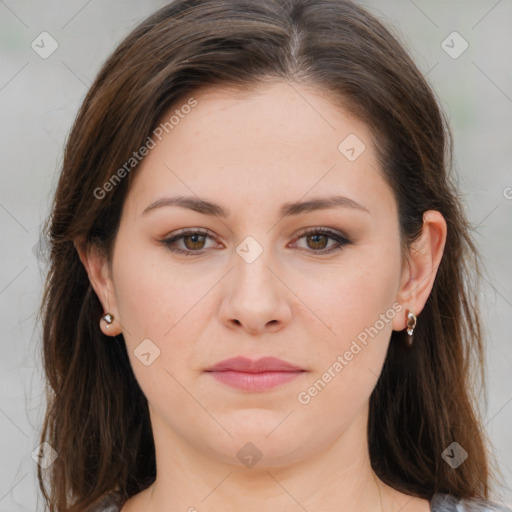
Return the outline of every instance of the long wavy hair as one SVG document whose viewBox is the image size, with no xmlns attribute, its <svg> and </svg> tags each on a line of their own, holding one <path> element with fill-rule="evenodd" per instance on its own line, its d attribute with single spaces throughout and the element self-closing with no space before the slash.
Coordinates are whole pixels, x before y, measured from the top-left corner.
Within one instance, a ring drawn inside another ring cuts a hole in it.
<svg viewBox="0 0 512 512">
<path fill-rule="evenodd" d="M 445 217 L 448 229 L 445 249 L 432 290 L 417 325 L 412 347 L 408 348 L 404 332 L 393 332 L 383 370 L 371 396 L 367 433 L 372 467 L 381 480 L 401 492 L 430 500 L 437 491 L 463 498 L 489 496 L 491 472 L 490 447 L 484 434 L 479 409 L 480 392 L 485 391 L 484 354 L 477 300 L 478 256 L 452 174 L 452 136 L 434 93 L 400 42 L 377 18 L 348 0 L 176 0 L 156 12 L 135 28 L 106 61 L 84 100 L 68 138 L 52 211 L 43 228 L 50 244 L 49 267 L 40 309 L 43 326 L 42 356 L 47 380 L 47 407 L 41 436 L 59 455 L 48 469 L 38 468 L 39 484 L 50 512 L 82 512 L 97 504 L 102 496 L 115 492 L 124 500 L 148 487 L 156 477 L 155 451 L 146 399 L 133 374 L 122 334 L 113 341 L 98 328 L 103 308 L 89 281 L 74 244 L 79 238 L 111 255 L 125 197 L 137 166 L 99 200 L 97 192 L 150 137 L 163 114 L 198 88 L 220 85 L 251 87 L 276 79 L 305 84 L 328 93 L 335 103 L 367 124 L 373 135 L 382 173 L 392 188 L 397 203 L 402 244 L 405 249 L 420 235 L 423 212 L 436 209 Z M 455 440 L 470 456 L 455 470 L 443 460 L 443 451 Z"/>
</svg>

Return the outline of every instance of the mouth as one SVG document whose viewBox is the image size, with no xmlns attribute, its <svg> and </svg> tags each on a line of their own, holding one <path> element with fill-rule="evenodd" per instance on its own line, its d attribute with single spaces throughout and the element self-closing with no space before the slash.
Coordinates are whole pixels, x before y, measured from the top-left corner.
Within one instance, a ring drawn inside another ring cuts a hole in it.
<svg viewBox="0 0 512 512">
<path fill-rule="evenodd" d="M 285 361 L 272 357 L 265 357 L 257 360 L 253 360 L 242 357 L 234 357 L 220 362 L 205 371 L 215 379 L 231 387 L 242 390 L 255 392 L 269 390 L 289 382 L 293 380 L 305 372 L 306 370 Z"/>
</svg>

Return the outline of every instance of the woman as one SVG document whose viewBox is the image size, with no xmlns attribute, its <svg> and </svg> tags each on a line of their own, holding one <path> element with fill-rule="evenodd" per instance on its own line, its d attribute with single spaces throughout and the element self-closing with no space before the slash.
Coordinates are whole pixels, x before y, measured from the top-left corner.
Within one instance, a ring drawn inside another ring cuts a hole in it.
<svg viewBox="0 0 512 512">
<path fill-rule="evenodd" d="M 49 226 L 51 267 L 44 296 L 44 360 L 50 391 L 42 438 L 59 456 L 38 476 L 51 512 L 99 511 L 148 512 L 175 510 L 307 510 L 382 511 L 508 510 L 490 501 L 491 476 L 489 457 L 471 386 L 474 356 L 481 362 L 483 350 L 475 292 L 466 285 L 477 260 L 467 221 L 450 178 L 450 136 L 432 91 L 402 47 L 378 19 L 346 0 L 177 0 L 149 17 L 124 40 L 105 64 L 84 101 L 69 138 Z"/>
</svg>

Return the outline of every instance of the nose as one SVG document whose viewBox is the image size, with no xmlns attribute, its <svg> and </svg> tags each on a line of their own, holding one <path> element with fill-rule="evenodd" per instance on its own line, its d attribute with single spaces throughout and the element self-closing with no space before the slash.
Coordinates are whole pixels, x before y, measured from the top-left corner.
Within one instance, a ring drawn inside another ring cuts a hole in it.
<svg viewBox="0 0 512 512">
<path fill-rule="evenodd" d="M 234 254 L 234 269 L 226 276 L 224 296 L 220 308 L 221 322 L 229 328 L 243 330 L 254 335 L 280 331 L 291 319 L 291 308 L 290 299 L 292 294 L 270 257 L 270 251 L 264 250 L 255 260 L 249 263 L 237 254 Z"/>
</svg>

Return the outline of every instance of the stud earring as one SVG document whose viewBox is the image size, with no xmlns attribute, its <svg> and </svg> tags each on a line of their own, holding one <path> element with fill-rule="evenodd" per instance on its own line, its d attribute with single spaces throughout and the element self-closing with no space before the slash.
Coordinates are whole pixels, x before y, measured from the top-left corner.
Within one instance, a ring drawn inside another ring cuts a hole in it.
<svg viewBox="0 0 512 512">
<path fill-rule="evenodd" d="M 416 326 L 417 320 L 416 316 L 411 312 L 409 312 L 407 316 L 406 326 L 408 335 L 409 335 L 409 345 L 413 344 L 412 343 L 412 337 L 414 330 Z"/>
<path fill-rule="evenodd" d="M 110 324 L 112 324 L 114 318 L 112 314 L 111 313 L 107 313 L 101 318 L 107 323 L 106 328 L 109 328 Z"/>
</svg>

